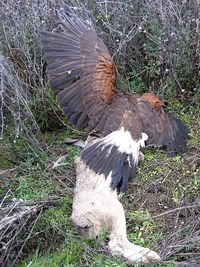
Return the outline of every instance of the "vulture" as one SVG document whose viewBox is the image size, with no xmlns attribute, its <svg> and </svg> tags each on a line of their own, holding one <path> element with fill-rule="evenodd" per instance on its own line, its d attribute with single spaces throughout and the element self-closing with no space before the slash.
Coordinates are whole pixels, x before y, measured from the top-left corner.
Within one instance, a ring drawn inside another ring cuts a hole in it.
<svg viewBox="0 0 200 267">
<path fill-rule="evenodd" d="M 94 26 L 84 7 L 83 8 L 82 16 L 77 16 L 71 7 L 62 2 L 59 10 L 56 10 L 60 30 L 57 32 L 51 32 L 45 31 L 41 33 L 45 61 L 47 61 L 47 71 L 49 86 L 53 89 L 57 96 L 57 100 L 64 114 L 67 118 L 69 122 L 79 129 L 86 129 L 88 133 L 92 132 L 101 135 L 95 141 L 85 147 L 81 153 L 81 160 L 92 170 L 99 174 L 103 173 L 106 177 L 111 173 L 111 180 L 110 185 L 113 190 L 117 189 L 121 194 L 127 189 L 128 179 L 134 175 L 138 163 L 140 148 L 145 146 L 156 147 L 165 147 L 168 155 L 173 156 L 186 152 L 187 149 L 186 144 L 189 132 L 188 128 L 177 118 L 166 110 L 165 104 L 155 95 L 147 92 L 141 95 L 117 90 L 116 79 L 116 69 L 114 61 L 105 44 L 95 31 Z"/>
</svg>

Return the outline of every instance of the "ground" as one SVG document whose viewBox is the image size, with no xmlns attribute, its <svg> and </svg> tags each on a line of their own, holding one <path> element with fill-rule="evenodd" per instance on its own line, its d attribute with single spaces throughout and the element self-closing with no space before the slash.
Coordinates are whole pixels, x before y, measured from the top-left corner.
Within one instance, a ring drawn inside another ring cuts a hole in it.
<svg viewBox="0 0 200 267">
<path fill-rule="evenodd" d="M 86 240 L 71 223 L 70 219 L 73 190 L 75 180 L 74 157 L 80 153 L 79 149 L 65 142 L 68 138 L 83 137 L 83 133 L 79 133 L 67 125 L 60 128 L 42 132 L 42 147 L 38 148 L 21 138 L 14 140 L 9 137 L 2 140 L 0 147 L 1 154 L 0 167 L 0 196 L 1 218 L 7 218 L 4 227 L 0 222 L 0 230 L 2 234 L 0 238 L 0 263 L 6 266 L 32 267 L 61 266 L 129 266 L 123 258 L 110 256 L 106 243 L 108 239 L 107 233 L 103 233 L 98 240 Z M 135 178 L 130 181 L 128 190 L 122 200 L 126 213 L 129 240 L 139 245 L 146 246 L 161 254 L 162 262 L 154 266 L 170 267 L 175 266 L 200 266 L 200 230 L 199 195 L 200 189 L 199 160 L 200 156 L 199 152 L 200 146 L 199 139 L 200 127 L 199 108 L 186 105 L 175 100 L 169 104 L 168 109 L 178 116 L 187 124 L 191 131 L 189 140 L 188 151 L 185 155 L 168 158 L 164 150 L 144 149 L 145 160 L 139 166 Z"/>
</svg>

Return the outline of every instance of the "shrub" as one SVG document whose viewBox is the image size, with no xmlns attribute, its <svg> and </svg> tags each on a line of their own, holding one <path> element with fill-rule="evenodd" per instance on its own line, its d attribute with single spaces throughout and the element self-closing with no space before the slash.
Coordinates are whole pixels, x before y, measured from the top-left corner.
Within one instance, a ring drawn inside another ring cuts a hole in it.
<svg viewBox="0 0 200 267">
<path fill-rule="evenodd" d="M 199 36 L 199 20 L 198 16 L 199 0 L 189 1 L 168 0 L 164 2 L 160 0 L 153 1 L 149 0 L 134 1 L 130 0 L 122 1 L 97 1 L 87 0 L 85 4 L 94 22 L 97 31 L 107 45 L 117 64 L 119 75 L 118 83 L 121 89 L 127 88 L 137 93 L 141 93 L 148 90 L 160 95 L 167 100 L 174 96 L 185 99 L 198 94 L 198 89 L 200 84 L 198 75 L 200 55 Z M 42 59 L 42 52 L 40 40 L 40 30 L 54 29 L 57 27 L 54 9 L 58 6 L 56 0 L 41 1 L 37 0 L 30 1 L 10 0 L 3 0 L 0 4 L 1 23 L 0 34 L 1 32 L 0 44 L 2 55 L 0 60 L 1 98 L 0 112 L 1 122 L 0 134 L 7 132 L 5 126 L 9 124 L 10 132 L 14 133 L 14 138 L 20 136 L 32 136 L 41 128 L 43 130 L 51 128 L 56 121 L 60 114 L 51 122 L 53 117 L 52 107 L 57 110 L 57 106 L 52 105 L 52 97 L 47 89 L 45 70 L 45 64 Z M 71 0 L 66 2 L 80 11 L 82 0 Z M 30 131 L 34 133 L 29 135 Z"/>
</svg>

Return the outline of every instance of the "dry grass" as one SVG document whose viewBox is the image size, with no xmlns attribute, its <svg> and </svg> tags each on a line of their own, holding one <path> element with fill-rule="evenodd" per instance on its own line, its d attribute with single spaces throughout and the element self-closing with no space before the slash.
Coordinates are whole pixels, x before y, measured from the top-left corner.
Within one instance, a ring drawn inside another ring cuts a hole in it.
<svg viewBox="0 0 200 267">
<path fill-rule="evenodd" d="M 152 221 L 154 226 L 152 236 L 156 233 L 161 235 L 160 239 L 153 242 L 156 249 L 160 254 L 164 263 L 173 263 L 177 266 L 197 266 L 200 262 L 200 202 L 199 193 L 200 187 L 199 178 L 200 150 L 190 146 L 188 153 L 182 158 L 172 159 L 168 158 L 160 152 L 154 152 L 154 159 L 150 151 L 146 153 L 146 162 L 140 166 L 138 175 L 130 185 L 128 192 L 128 202 L 124 203 L 127 208 L 128 214 L 131 210 L 146 211 L 151 214 Z M 149 235 L 149 231 L 139 222 L 138 227 L 138 231 L 143 233 L 144 236 Z M 134 226 L 134 217 L 130 220 L 128 216 L 128 220 Z"/>
<path fill-rule="evenodd" d="M 16 266 L 16 263 L 21 259 L 23 250 L 29 240 L 35 235 L 38 235 L 34 231 L 35 226 L 41 215 L 47 207 L 52 207 L 57 201 L 58 203 L 58 198 L 52 198 L 40 201 L 25 201 L 15 198 L 13 193 L 9 190 L 1 201 L 0 206 L 0 266 Z M 20 240 L 20 235 L 22 239 L 22 233 L 26 235 L 23 240 Z M 26 229 L 26 232 L 23 230 Z"/>
</svg>

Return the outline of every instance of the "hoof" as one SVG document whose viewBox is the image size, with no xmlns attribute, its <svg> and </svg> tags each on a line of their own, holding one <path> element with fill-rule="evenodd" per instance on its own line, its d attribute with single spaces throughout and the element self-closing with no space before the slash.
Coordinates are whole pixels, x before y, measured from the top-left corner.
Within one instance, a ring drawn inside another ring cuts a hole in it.
<svg viewBox="0 0 200 267">
<path fill-rule="evenodd" d="M 160 261 L 161 259 L 159 255 L 155 252 L 148 249 L 142 248 L 144 249 L 139 252 L 134 252 L 133 250 L 132 254 L 127 255 L 127 257 L 126 257 L 129 262 L 134 262 L 151 263 L 155 263 Z"/>
<path fill-rule="evenodd" d="M 111 242 L 109 242 L 109 247 L 111 251 L 112 254 L 117 255 L 121 255 L 125 257 L 128 261 L 132 263 L 133 262 L 152 263 L 155 263 L 160 261 L 161 259 L 159 255 L 155 252 L 143 247 L 135 245 L 130 242 L 128 246 L 127 245 L 118 244 L 114 244 Z"/>
</svg>

